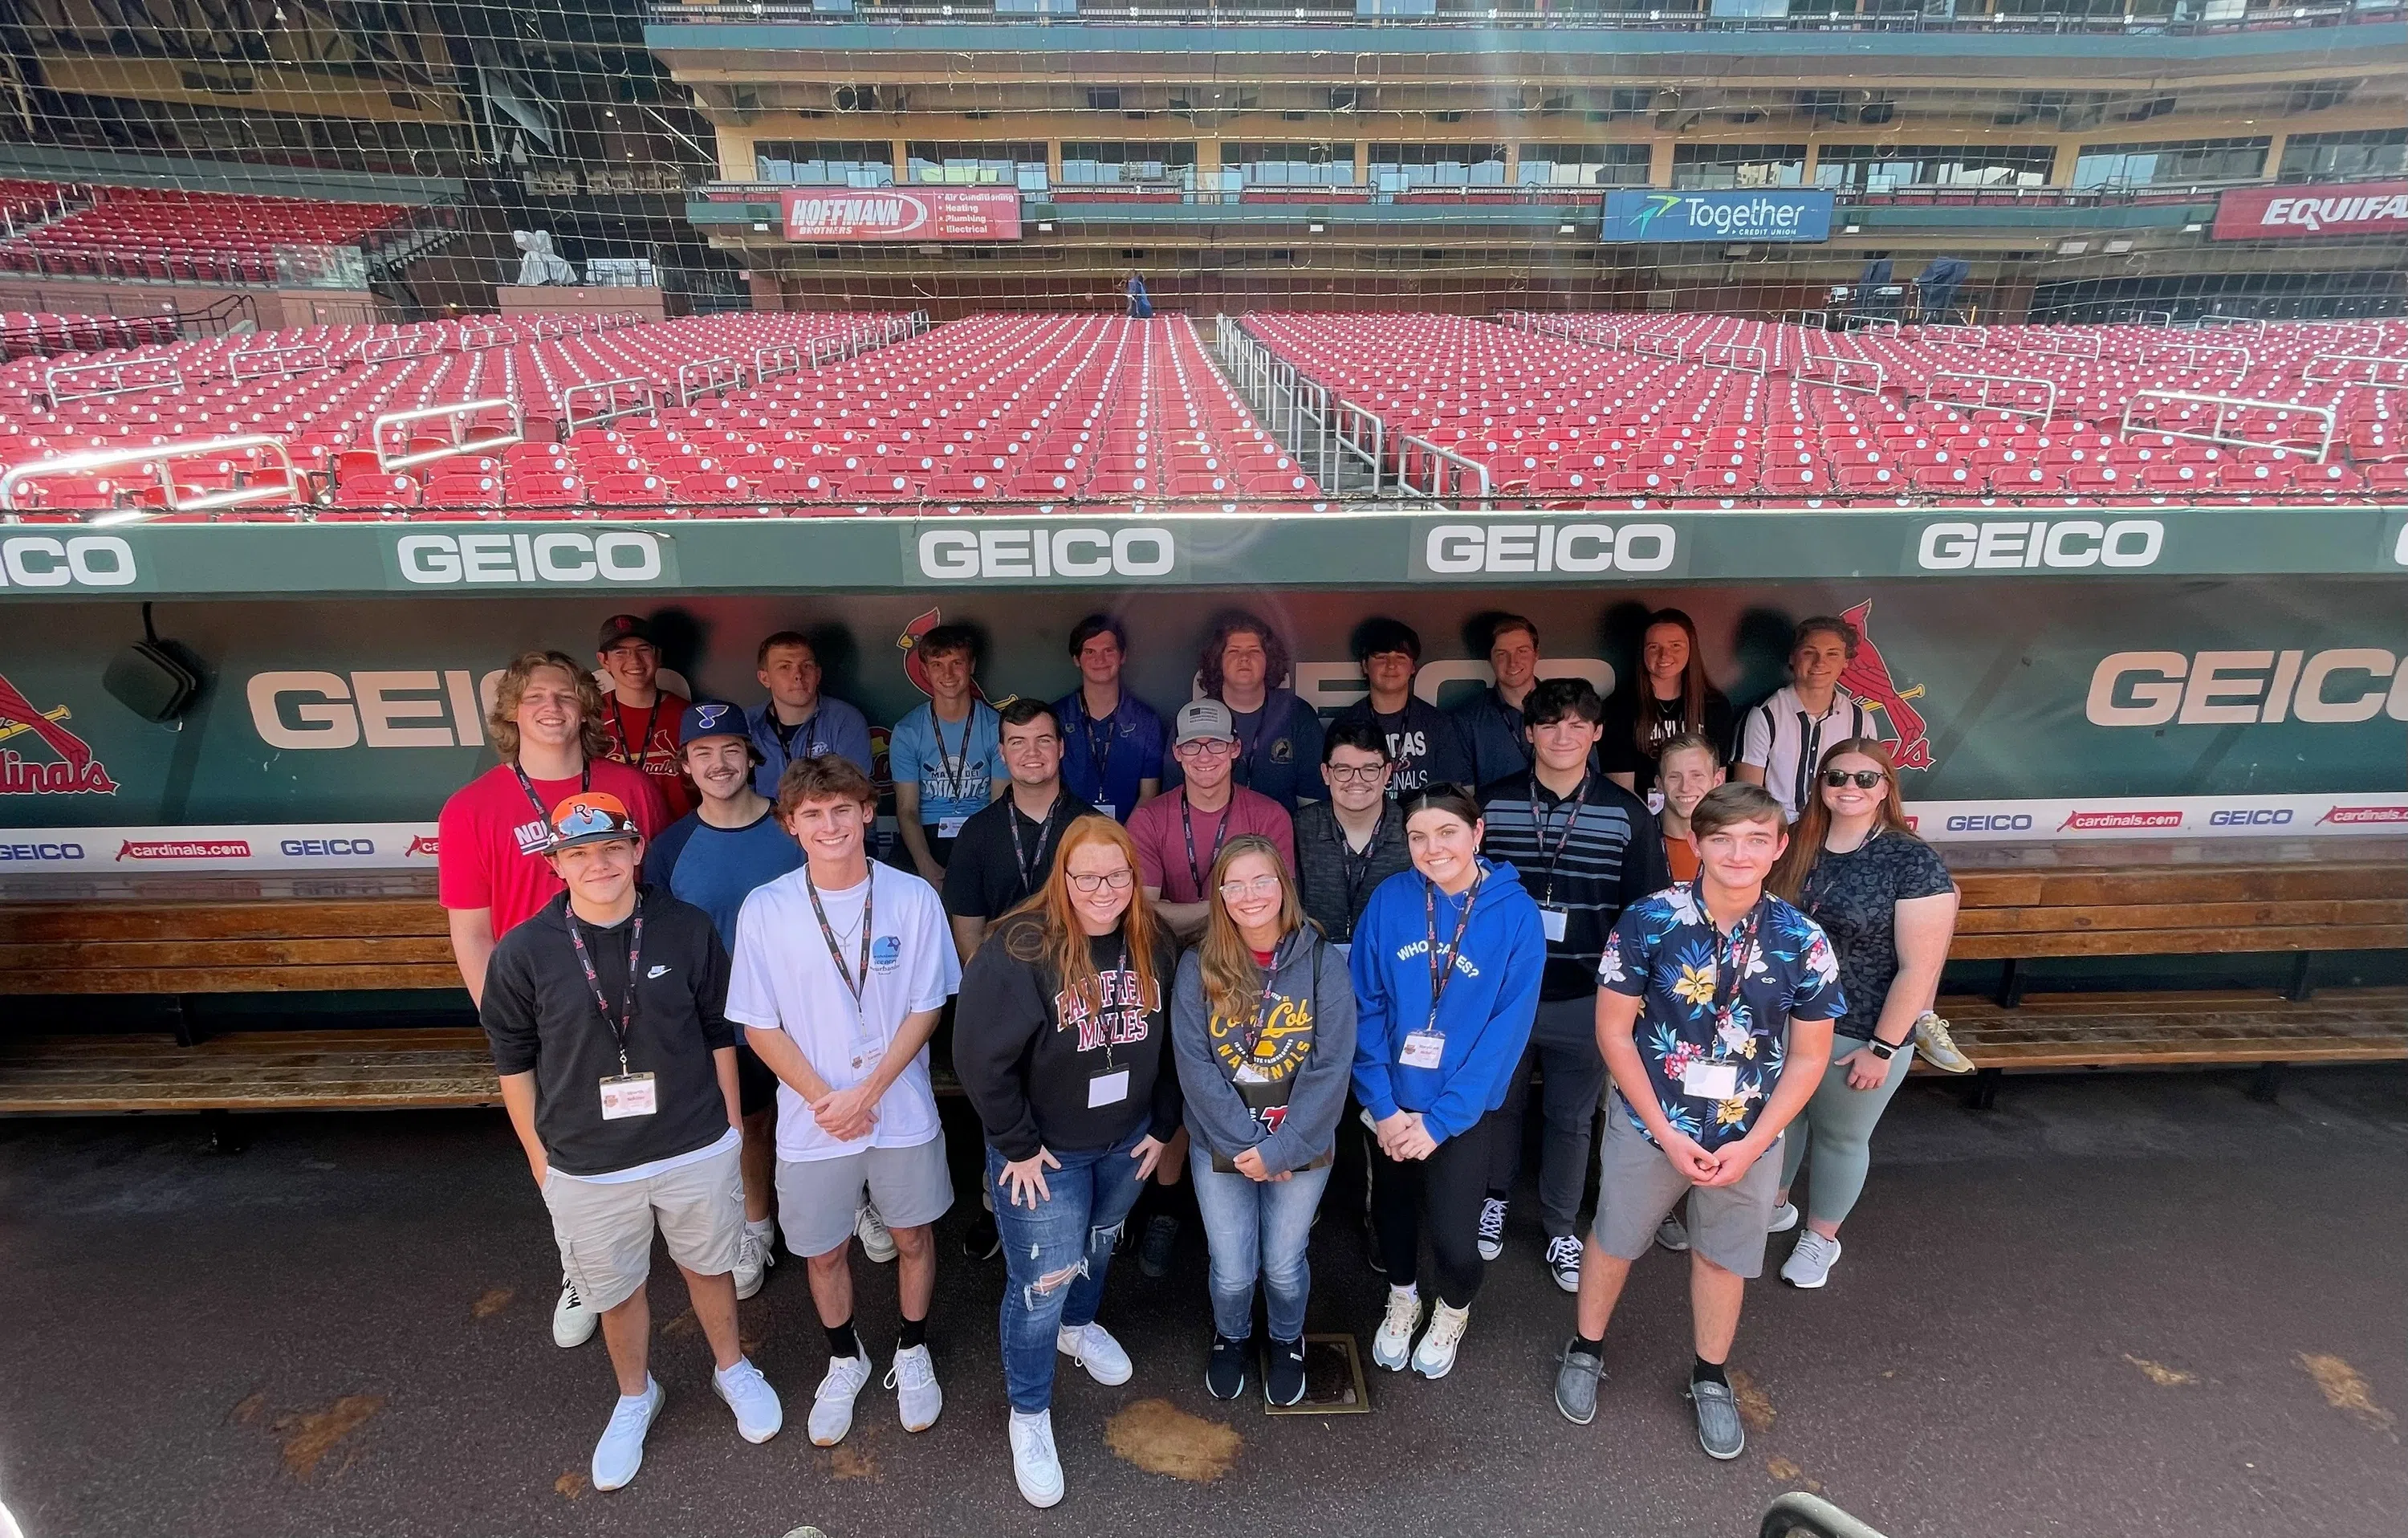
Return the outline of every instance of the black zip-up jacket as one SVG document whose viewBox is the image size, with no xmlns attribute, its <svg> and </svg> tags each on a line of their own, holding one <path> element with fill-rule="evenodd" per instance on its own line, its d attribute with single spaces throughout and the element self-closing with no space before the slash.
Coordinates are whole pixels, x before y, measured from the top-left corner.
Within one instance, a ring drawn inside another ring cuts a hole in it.
<svg viewBox="0 0 2408 1538">
<path fill-rule="evenodd" d="M 1300 904 L 1333 944 L 1350 943 L 1354 923 L 1382 882 L 1409 867 L 1401 810 L 1391 799 L 1383 804 L 1382 820 L 1363 857 L 1353 855 L 1330 802 L 1311 802 L 1297 811 L 1293 828 Z"/>
</svg>

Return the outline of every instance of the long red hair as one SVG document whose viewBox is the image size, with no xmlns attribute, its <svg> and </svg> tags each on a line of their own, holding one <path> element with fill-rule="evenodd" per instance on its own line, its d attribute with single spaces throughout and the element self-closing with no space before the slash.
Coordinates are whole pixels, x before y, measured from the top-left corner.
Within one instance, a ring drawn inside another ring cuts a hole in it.
<svg viewBox="0 0 2408 1538">
<path fill-rule="evenodd" d="M 1046 881 L 1038 892 L 1010 912 L 1034 917 L 1043 926 L 1039 955 L 1023 959 L 1045 959 L 1056 974 L 1058 991 L 1081 1000 L 1091 1013 L 1101 1008 L 1098 980 L 1090 942 L 1072 902 L 1068 863 L 1073 854 L 1092 844 L 1109 844 L 1125 857 L 1131 878 L 1129 903 L 1122 917 L 1122 931 L 1126 942 L 1129 968 L 1136 975 L 1148 1009 L 1158 1007 L 1163 997 L 1155 964 L 1158 947 L 1165 930 L 1144 892 L 1139 853 L 1126 829 L 1111 818 L 1091 813 L 1075 819 L 1063 833 Z"/>
</svg>

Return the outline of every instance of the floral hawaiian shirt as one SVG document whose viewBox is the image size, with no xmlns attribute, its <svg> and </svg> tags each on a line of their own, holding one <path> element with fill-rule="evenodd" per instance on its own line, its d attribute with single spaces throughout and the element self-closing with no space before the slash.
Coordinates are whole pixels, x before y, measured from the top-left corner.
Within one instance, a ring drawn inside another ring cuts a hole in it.
<svg viewBox="0 0 2408 1538">
<path fill-rule="evenodd" d="M 1598 971 L 1603 988 L 1642 1000 L 1635 1029 L 1641 1055 L 1666 1117 L 1673 1128 L 1710 1150 L 1743 1138 L 1781 1076 L 1790 1019 L 1835 1019 L 1846 1013 L 1837 958 L 1822 928 L 1789 904 L 1768 895 L 1739 928 L 1725 936 L 1708 917 L 1689 883 L 1654 894 L 1624 911 L 1606 946 Z M 1696 1062 L 1734 1067 L 1737 1089 L 1730 1099 L 1707 1100 L 1684 1091 L 1684 1072 Z M 1718 980 L 1727 1002 L 1727 1021 L 1720 1021 L 1716 1005 Z M 1729 982 L 1735 950 L 1743 953 L 1743 974 Z M 1637 1112 L 1626 1109 L 1634 1126 L 1646 1130 Z"/>
</svg>

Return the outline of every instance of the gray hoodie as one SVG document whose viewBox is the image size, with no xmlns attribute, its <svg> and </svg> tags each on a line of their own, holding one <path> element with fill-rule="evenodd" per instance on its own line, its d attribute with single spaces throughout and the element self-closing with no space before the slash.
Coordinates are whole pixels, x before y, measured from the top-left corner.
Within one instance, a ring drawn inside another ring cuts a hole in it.
<svg viewBox="0 0 2408 1538">
<path fill-rule="evenodd" d="M 1190 950 L 1179 961 L 1171 1033 L 1189 1130 L 1219 1169 L 1249 1147 L 1259 1147 L 1266 1171 L 1273 1174 L 1324 1165 L 1334 1156 L 1336 1128 L 1348 1093 L 1355 1035 L 1354 994 L 1345 957 L 1309 923 L 1283 940 L 1274 956 L 1268 1022 L 1253 1056 L 1248 1084 L 1235 1078 L 1247 1064 L 1242 1041 L 1254 1023 L 1252 1015 L 1236 1021 L 1212 1021 L 1207 1013 L 1198 952 Z"/>
</svg>

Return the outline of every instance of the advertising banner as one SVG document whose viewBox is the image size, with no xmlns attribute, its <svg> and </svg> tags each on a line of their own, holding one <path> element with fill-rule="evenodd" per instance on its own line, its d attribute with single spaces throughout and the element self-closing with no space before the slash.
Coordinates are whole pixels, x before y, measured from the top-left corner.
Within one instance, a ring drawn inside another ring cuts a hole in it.
<svg viewBox="0 0 2408 1538">
<path fill-rule="evenodd" d="M 2211 237 L 2215 239 L 2300 239 L 2408 234 L 2408 180 L 2324 185 L 2266 186 L 2229 189 L 2220 194 Z"/>
<path fill-rule="evenodd" d="M 953 241 L 1008 241 L 1021 238 L 1019 193 L 1011 188 L 892 187 L 884 188 L 815 188 L 790 190 L 781 194 L 785 237 L 796 242 Z"/>
<path fill-rule="evenodd" d="M 1599 237 L 1606 243 L 1720 241 L 1731 242 L 1824 242 L 1829 237 L 1835 194 L 1825 189 L 1777 189 L 1678 192 L 1623 189 L 1606 193 Z"/>
</svg>

